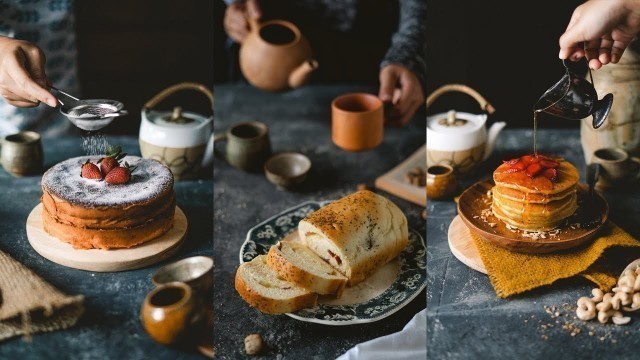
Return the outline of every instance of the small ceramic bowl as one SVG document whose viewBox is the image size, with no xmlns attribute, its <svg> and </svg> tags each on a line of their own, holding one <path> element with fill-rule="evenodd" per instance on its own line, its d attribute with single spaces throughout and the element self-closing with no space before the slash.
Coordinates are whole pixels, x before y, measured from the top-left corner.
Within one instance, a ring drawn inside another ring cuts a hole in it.
<svg viewBox="0 0 640 360">
<path fill-rule="evenodd" d="M 278 186 L 285 188 L 290 188 L 300 184 L 304 181 L 311 168 L 311 162 L 308 157 L 302 154 L 293 152 L 281 152 L 270 157 L 266 162 L 264 166 L 266 176 L 269 181 Z"/>
<path fill-rule="evenodd" d="M 197 293 L 209 291 L 213 285 L 213 258 L 205 256 L 194 256 L 171 263 L 162 267 L 153 274 L 152 281 L 156 286 L 160 286 L 166 284 L 174 282 L 180 282 L 188 285 Z"/>
</svg>

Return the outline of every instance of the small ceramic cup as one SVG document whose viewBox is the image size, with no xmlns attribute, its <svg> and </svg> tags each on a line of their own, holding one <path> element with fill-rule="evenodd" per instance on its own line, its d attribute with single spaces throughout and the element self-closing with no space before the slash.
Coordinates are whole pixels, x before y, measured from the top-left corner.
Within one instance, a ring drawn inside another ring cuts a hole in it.
<svg viewBox="0 0 640 360">
<path fill-rule="evenodd" d="M 181 346 L 187 346 L 196 341 L 204 323 L 205 315 L 195 295 L 187 284 L 179 282 L 173 282 L 158 286 L 147 295 L 143 303 L 141 311 L 141 319 L 147 333 L 157 342 L 164 345 Z"/>
<path fill-rule="evenodd" d="M 41 171 L 43 164 L 43 152 L 40 134 L 30 131 L 24 131 L 15 134 L 9 135 L 2 139 L 2 147 L 0 159 L 5 170 L 15 176 L 23 176 L 35 174 Z"/>
<path fill-rule="evenodd" d="M 375 96 L 371 94 L 361 93 L 351 93 L 339 97 L 333 100 L 332 105 L 332 139 L 335 144 L 341 148 L 348 151 L 360 151 L 372 149 L 379 145 L 383 140 L 384 117 L 383 103 Z"/>
<path fill-rule="evenodd" d="M 191 289 L 195 293 L 202 297 L 208 305 L 212 300 L 213 294 L 213 258 L 206 256 L 194 256 L 176 261 L 166 265 L 157 270 L 152 276 L 152 281 L 154 285 L 159 286 L 170 283 L 178 282 L 187 284 Z"/>
<path fill-rule="evenodd" d="M 458 181 L 453 168 L 448 165 L 435 165 L 427 168 L 426 175 L 426 185 L 427 199 L 443 199 L 452 197 L 456 192 L 458 185 Z"/>
<path fill-rule="evenodd" d="M 598 183 L 598 187 L 607 187 L 614 184 L 630 183 L 640 178 L 640 158 L 630 156 L 623 148 L 602 148 L 594 151 L 592 158 L 592 162 L 599 164 L 602 171 Z"/>
<path fill-rule="evenodd" d="M 217 156 L 227 161 L 230 165 L 248 172 L 261 172 L 265 162 L 271 154 L 271 147 L 268 128 L 266 124 L 259 122 L 242 122 L 234 125 L 228 129 L 226 133 L 214 135 L 214 143 L 226 142 L 226 151 L 222 152 L 214 148 Z"/>
<path fill-rule="evenodd" d="M 274 155 L 266 161 L 264 168 L 266 177 L 269 181 L 278 186 L 286 189 L 294 187 L 301 184 L 305 179 L 311 168 L 311 162 L 308 157 L 300 153 L 292 152 L 283 152 Z"/>
</svg>

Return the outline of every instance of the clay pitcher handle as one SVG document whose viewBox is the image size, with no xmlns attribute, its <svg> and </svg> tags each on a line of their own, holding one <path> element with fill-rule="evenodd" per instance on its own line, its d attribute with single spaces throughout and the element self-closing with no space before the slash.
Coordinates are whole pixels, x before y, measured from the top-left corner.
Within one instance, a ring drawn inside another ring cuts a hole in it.
<svg viewBox="0 0 640 360">
<path fill-rule="evenodd" d="M 490 114 L 495 113 L 495 108 L 481 95 L 475 90 L 465 85 L 459 84 L 449 84 L 441 87 L 432 92 L 426 100 L 426 109 L 440 96 L 445 93 L 450 92 L 461 92 L 466 94 L 474 98 L 478 103 L 482 110 Z"/>
<path fill-rule="evenodd" d="M 180 91 L 189 90 L 194 90 L 200 92 L 206 96 L 209 100 L 211 104 L 211 109 L 213 114 L 214 104 L 214 100 L 212 91 L 208 89 L 205 85 L 197 83 L 187 82 L 183 82 L 171 86 L 163 90 L 152 98 L 148 102 L 144 104 L 143 109 L 144 111 L 149 110 L 153 108 L 168 97 L 173 94 Z"/>
</svg>

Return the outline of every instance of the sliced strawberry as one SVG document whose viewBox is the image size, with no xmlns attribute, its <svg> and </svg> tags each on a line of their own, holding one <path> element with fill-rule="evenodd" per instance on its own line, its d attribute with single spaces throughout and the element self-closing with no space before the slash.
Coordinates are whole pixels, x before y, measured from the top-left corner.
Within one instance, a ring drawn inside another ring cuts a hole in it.
<svg viewBox="0 0 640 360">
<path fill-rule="evenodd" d="M 520 160 L 519 158 L 515 158 L 515 159 L 508 160 L 504 160 L 503 163 L 508 164 L 506 165 L 512 166 L 519 162 Z"/>
<path fill-rule="evenodd" d="M 553 182 L 557 182 L 558 180 L 558 178 L 557 169 L 553 168 L 546 168 L 548 169 L 544 170 L 543 174 L 545 177 Z"/>
<path fill-rule="evenodd" d="M 533 163 L 526 167 L 526 172 L 529 177 L 534 177 L 542 171 L 543 171 L 543 167 L 538 163 Z"/>
<path fill-rule="evenodd" d="M 94 180 L 101 180 L 103 177 L 98 166 L 92 163 L 88 160 L 87 161 L 82 167 L 81 170 L 81 177 Z"/>
<path fill-rule="evenodd" d="M 553 160 L 541 159 L 539 164 L 546 168 L 557 168 L 559 165 L 559 163 Z"/>
<path fill-rule="evenodd" d="M 517 162 L 508 169 L 513 171 L 508 171 L 511 172 L 516 172 L 525 170 L 527 166 L 528 165 L 523 162 Z"/>
</svg>

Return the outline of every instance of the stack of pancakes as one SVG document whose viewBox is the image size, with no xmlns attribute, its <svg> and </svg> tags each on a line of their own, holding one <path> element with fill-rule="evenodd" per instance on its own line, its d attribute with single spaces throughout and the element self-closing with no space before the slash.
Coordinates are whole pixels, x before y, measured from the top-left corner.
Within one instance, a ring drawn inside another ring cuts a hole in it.
<svg viewBox="0 0 640 360">
<path fill-rule="evenodd" d="M 554 229 L 564 220 L 573 214 L 577 208 L 577 185 L 579 178 L 579 172 L 572 164 L 563 160 L 556 160 L 560 164 L 557 168 L 557 178 L 553 181 L 542 175 L 531 177 L 524 171 L 513 172 L 507 163 L 502 164 L 494 171 L 493 178 L 496 185 L 492 189 L 493 196 L 492 211 L 495 216 L 507 224 L 522 230 L 533 231 L 542 231 Z"/>
</svg>

